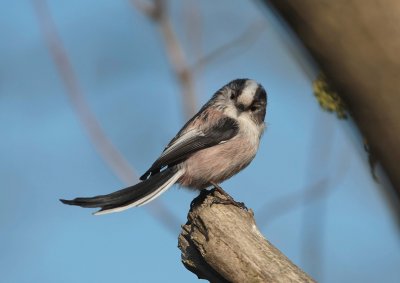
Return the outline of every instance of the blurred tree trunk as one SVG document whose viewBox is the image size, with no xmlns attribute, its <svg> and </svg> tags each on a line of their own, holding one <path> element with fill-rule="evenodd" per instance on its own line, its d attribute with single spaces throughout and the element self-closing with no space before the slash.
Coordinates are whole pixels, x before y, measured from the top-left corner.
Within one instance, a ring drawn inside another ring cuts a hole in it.
<svg viewBox="0 0 400 283">
<path fill-rule="evenodd" d="M 275 9 L 288 23 L 309 51 L 333 86 L 347 103 L 354 119 L 362 133 L 367 139 L 371 151 L 381 163 L 400 197 L 400 45 L 400 0 L 387 0 L 383 1 L 373 0 L 337 0 L 333 1 L 317 0 L 269 0 L 265 0 L 265 4 L 271 4 Z"/>
</svg>

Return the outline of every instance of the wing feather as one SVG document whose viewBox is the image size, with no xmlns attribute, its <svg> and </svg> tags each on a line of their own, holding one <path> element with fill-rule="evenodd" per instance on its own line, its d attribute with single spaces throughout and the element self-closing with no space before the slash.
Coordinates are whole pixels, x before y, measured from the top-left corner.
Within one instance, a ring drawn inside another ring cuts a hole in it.
<svg viewBox="0 0 400 283">
<path fill-rule="evenodd" d="M 175 137 L 165 149 L 161 155 L 140 179 L 143 180 L 147 178 L 150 174 L 157 174 L 163 167 L 176 165 L 177 163 L 181 162 L 197 151 L 225 142 L 235 136 L 238 131 L 238 125 L 236 121 L 229 117 L 224 117 L 210 127 L 202 130 L 197 129 L 193 129 L 183 133 L 179 136 Z"/>
</svg>

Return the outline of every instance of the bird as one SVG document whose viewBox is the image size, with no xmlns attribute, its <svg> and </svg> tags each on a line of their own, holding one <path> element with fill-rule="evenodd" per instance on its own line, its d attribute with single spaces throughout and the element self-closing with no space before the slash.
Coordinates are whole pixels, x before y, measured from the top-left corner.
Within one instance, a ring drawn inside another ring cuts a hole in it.
<svg viewBox="0 0 400 283">
<path fill-rule="evenodd" d="M 250 79 L 236 79 L 231 81 L 218 90 L 211 98 L 182 128 L 168 144 L 160 155 L 151 166 L 140 178 L 140 182 L 134 185 L 109 194 L 90 197 L 79 197 L 72 200 L 60 199 L 61 203 L 89 208 L 100 208 L 94 215 L 99 215 L 122 211 L 132 207 L 137 207 L 148 203 L 156 198 L 176 183 L 183 187 L 196 190 L 202 190 L 213 186 L 223 192 L 219 184 L 236 174 L 249 165 L 258 151 L 260 139 L 264 132 L 267 101 L 267 94 L 263 86 L 254 80 Z"/>
</svg>

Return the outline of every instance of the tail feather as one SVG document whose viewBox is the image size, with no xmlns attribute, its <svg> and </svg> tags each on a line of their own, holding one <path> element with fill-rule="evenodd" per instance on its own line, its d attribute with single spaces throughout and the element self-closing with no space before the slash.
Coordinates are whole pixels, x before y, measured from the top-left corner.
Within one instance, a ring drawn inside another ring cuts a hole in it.
<svg viewBox="0 0 400 283">
<path fill-rule="evenodd" d="M 182 176 L 183 172 L 182 170 L 178 170 L 174 167 L 172 168 L 168 168 L 159 173 L 154 175 L 148 179 L 137 184 L 112 193 L 107 195 L 103 195 L 92 197 L 81 197 L 70 200 L 59 199 L 64 204 L 80 206 L 87 208 L 91 208 L 100 207 L 101 209 L 94 214 L 97 215 L 121 211 L 133 207 L 143 205 L 151 201 L 167 190 L 171 186 Z"/>
</svg>

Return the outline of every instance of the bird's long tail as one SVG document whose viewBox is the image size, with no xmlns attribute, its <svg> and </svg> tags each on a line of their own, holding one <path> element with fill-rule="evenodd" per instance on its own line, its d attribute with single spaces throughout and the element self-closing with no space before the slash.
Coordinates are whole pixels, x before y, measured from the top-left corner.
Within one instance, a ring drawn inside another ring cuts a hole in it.
<svg viewBox="0 0 400 283">
<path fill-rule="evenodd" d="M 110 194 L 84 198 L 80 197 L 72 200 L 68 200 L 60 199 L 64 204 L 73 205 L 89 208 L 100 207 L 101 209 L 93 214 L 98 215 L 122 211 L 132 207 L 144 205 L 156 198 L 174 184 L 183 174 L 183 170 L 179 170 L 175 167 L 168 168 L 159 173 L 152 176 L 148 179 L 126 188 L 112 193 Z"/>
</svg>

